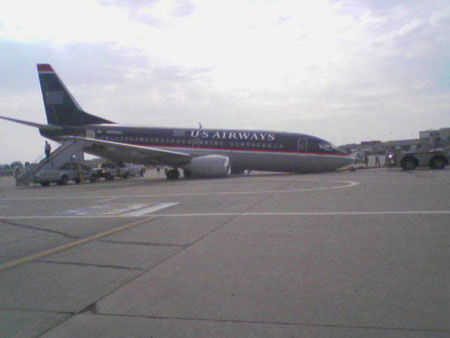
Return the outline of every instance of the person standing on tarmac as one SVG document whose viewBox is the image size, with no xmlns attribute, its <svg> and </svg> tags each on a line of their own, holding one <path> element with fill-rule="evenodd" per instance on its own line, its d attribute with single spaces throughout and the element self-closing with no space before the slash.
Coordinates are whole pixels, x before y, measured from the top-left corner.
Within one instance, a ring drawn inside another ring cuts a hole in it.
<svg viewBox="0 0 450 338">
<path fill-rule="evenodd" d="M 376 167 L 380 167 L 381 166 L 380 161 L 380 159 L 378 153 L 375 157 L 375 165 Z"/>
<path fill-rule="evenodd" d="M 46 140 L 45 143 L 45 155 L 47 160 L 50 156 L 51 151 L 51 147 L 49 143 Z"/>
</svg>

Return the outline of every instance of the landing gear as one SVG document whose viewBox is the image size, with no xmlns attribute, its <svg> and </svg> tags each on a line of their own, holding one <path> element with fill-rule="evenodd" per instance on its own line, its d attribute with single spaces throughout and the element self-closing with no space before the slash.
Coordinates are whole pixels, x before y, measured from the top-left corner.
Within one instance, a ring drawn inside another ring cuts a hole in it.
<svg viewBox="0 0 450 338">
<path fill-rule="evenodd" d="M 232 175 L 236 175 L 243 174 L 245 173 L 245 169 L 235 168 L 231 168 L 230 174 L 231 173 Z"/>
<path fill-rule="evenodd" d="M 170 169 L 165 171 L 166 177 L 169 180 L 175 180 L 179 178 L 180 177 L 180 173 L 178 169 L 174 168 L 175 169 Z"/>
</svg>

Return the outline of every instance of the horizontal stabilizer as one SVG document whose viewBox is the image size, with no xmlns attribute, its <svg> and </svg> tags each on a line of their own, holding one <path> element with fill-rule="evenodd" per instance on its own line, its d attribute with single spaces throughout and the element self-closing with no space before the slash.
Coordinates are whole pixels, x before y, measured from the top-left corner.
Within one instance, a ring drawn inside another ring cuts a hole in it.
<svg viewBox="0 0 450 338">
<path fill-rule="evenodd" d="M 16 119 L 8 117 L 0 116 L 0 118 L 6 120 L 22 124 L 29 126 L 34 127 L 41 129 L 52 130 L 61 130 L 62 128 L 58 126 L 48 125 L 41 124 L 33 122 Z"/>
</svg>

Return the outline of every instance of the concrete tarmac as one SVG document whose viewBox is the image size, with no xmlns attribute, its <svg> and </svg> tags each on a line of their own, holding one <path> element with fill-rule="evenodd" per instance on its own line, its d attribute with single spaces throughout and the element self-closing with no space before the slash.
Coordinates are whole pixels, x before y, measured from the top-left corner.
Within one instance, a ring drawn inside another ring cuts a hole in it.
<svg viewBox="0 0 450 338">
<path fill-rule="evenodd" d="M 411 172 L 381 168 L 344 172 L 303 175 L 262 173 L 218 179 L 165 181 L 162 173 L 150 172 L 143 178 L 63 186 L 39 187 L 16 187 L 12 178 L 0 177 L 0 337 L 364 337 L 450 337 L 450 170 L 418 170 Z"/>
</svg>

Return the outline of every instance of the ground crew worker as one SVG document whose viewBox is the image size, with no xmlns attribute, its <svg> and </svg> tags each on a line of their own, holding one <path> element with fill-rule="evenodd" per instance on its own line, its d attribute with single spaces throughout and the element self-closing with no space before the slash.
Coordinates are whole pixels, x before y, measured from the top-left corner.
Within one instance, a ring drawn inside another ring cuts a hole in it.
<svg viewBox="0 0 450 338">
<path fill-rule="evenodd" d="M 50 144 L 46 141 L 45 142 L 45 155 L 48 160 L 49 156 L 50 158 L 51 148 Z"/>
</svg>

